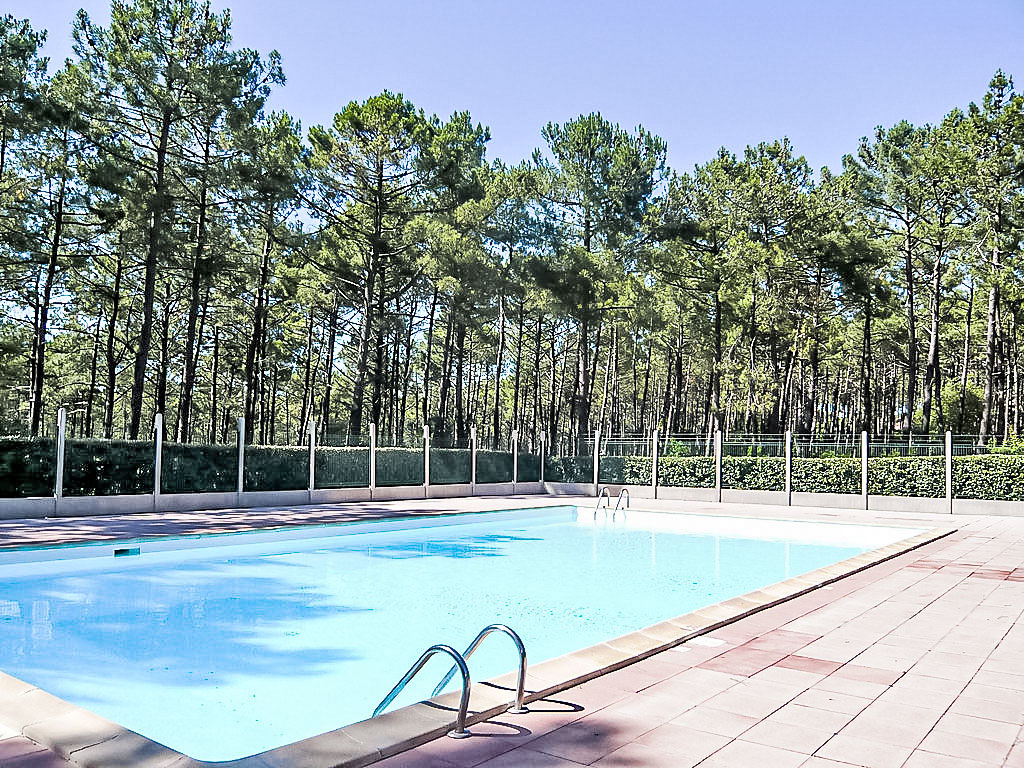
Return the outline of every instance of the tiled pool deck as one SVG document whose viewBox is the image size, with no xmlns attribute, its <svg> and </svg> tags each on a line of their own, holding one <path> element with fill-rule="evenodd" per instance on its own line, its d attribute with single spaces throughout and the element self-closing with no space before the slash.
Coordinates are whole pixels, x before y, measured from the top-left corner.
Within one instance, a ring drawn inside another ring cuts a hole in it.
<svg viewBox="0 0 1024 768">
<path fill-rule="evenodd" d="M 845 510 L 673 502 L 660 504 L 644 500 L 638 506 L 715 514 L 959 527 L 956 533 L 589 682 L 530 705 L 528 715 L 503 715 L 472 727 L 474 738 L 458 740 L 443 738 L 377 763 L 381 768 L 571 768 L 575 766 L 744 768 L 853 766 L 925 768 L 1024 768 L 1024 518 L 850 512 Z M 549 498 L 525 497 L 510 504 L 509 499 L 485 498 L 341 505 L 307 508 L 0 522 L 0 546 L 21 546 L 337 522 L 374 517 L 492 509 L 552 503 Z M 70 763 L 0 723 L 0 765 L 13 768 L 68 767 Z"/>
</svg>

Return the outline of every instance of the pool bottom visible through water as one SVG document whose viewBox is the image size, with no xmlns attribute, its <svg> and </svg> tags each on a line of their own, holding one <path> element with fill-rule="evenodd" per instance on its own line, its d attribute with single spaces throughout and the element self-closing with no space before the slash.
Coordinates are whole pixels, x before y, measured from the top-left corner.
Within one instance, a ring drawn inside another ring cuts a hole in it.
<svg viewBox="0 0 1024 768">
<path fill-rule="evenodd" d="M 257 753 L 365 719 L 427 646 L 442 641 L 462 650 L 485 625 L 503 621 L 523 637 L 531 663 L 559 656 L 854 555 L 869 545 L 843 546 L 662 530 L 657 512 L 650 527 L 592 518 L 592 512 L 565 507 L 526 513 L 523 517 L 467 515 L 449 525 L 431 521 L 403 530 L 335 535 L 273 543 L 245 544 L 245 535 L 225 537 L 226 546 L 0 567 L 0 669 L 195 758 L 221 761 Z M 517 668 L 517 655 L 509 639 L 496 634 L 471 659 L 472 678 L 479 681 Z M 448 669 L 451 661 L 435 656 L 392 706 L 423 700 Z M 911 534 L 900 531 L 881 535 L 874 547 Z"/>
</svg>

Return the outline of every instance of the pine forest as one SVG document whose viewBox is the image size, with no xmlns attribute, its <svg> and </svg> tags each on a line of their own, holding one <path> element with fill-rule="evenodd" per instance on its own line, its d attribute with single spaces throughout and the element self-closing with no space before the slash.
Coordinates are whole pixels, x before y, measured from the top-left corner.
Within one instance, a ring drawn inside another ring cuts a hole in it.
<svg viewBox="0 0 1024 768">
<path fill-rule="evenodd" d="M 106 28 L 80 12 L 73 26 L 75 57 L 58 66 L 41 55 L 46 33 L 11 15 L 0 23 L 0 435 L 50 436 L 58 407 L 67 408 L 69 437 L 146 440 L 161 413 L 167 440 L 182 443 L 231 443 L 237 418 L 244 417 L 247 443 L 302 444 L 311 428 L 328 444 L 357 444 L 372 423 L 390 446 L 415 441 L 428 424 L 438 445 L 465 446 L 472 426 L 486 444 L 506 446 L 513 430 L 530 446 L 543 434 L 570 444 L 600 430 L 609 437 L 709 433 L 926 435 L 951 430 L 981 444 L 1010 439 L 1022 428 L 1024 309 L 1024 97 L 1002 70 L 979 84 L 976 102 L 953 106 L 936 124 L 880 126 L 850 149 L 839 170 L 813 170 L 787 138 L 721 150 L 696 168 L 672 169 L 654 127 L 620 127 L 599 115 L 551 115 L 531 159 L 513 165 L 487 155 L 489 132 L 466 111 L 439 117 L 390 91 L 338 105 L 332 124 L 308 126 L 266 104 L 271 92 L 287 86 L 280 56 L 235 46 L 228 15 L 196 0 L 114 0 Z"/>
</svg>

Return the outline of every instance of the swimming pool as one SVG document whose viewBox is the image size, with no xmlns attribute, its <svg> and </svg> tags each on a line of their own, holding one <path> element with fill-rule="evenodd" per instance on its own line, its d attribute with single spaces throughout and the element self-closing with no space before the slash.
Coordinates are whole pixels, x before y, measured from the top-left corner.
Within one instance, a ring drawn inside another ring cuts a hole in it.
<svg viewBox="0 0 1024 768">
<path fill-rule="evenodd" d="M 591 510 L 565 506 L 287 531 L 18 551 L 0 556 L 0 669 L 193 757 L 208 760 L 234 759 L 363 720 L 425 647 L 439 641 L 463 648 L 486 623 L 507 622 L 524 638 L 531 663 L 558 656 L 913 535 L 913 529 L 637 512 L 595 520 Z M 516 660 L 509 643 L 494 641 L 473 657 L 473 675 L 478 680 L 514 669 Z M 403 693 L 396 706 L 425 698 L 449 666 L 439 657 Z"/>
</svg>

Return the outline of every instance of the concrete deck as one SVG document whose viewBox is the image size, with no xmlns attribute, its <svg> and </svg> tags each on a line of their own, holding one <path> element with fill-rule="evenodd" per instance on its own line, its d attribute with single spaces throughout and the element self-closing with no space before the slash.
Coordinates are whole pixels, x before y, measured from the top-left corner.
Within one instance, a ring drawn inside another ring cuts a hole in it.
<svg viewBox="0 0 1024 768">
<path fill-rule="evenodd" d="M 724 766 L 899 767 L 1024 768 L 1024 518 L 956 517 L 957 533 L 639 662 L 531 705 L 529 715 L 501 716 L 471 728 L 476 737 L 460 741 L 444 738 L 377 763 L 382 768 L 429 766 L 437 768 L 569 768 L 582 765 L 720 768 Z M 274 510 L 0 523 L 0 546 L 13 546 L 171 534 L 177 535 L 390 516 L 509 507 L 507 500 L 455 499 Z M 925 527 L 950 524 L 950 516 L 675 502 L 665 506 L 686 511 L 764 517 L 910 524 Z M 29 739 L 0 724 L 0 765 L 18 768 L 70 765 Z M 514 504 L 551 504 L 552 500 L 531 497 Z M 644 508 L 663 506 L 645 499 Z"/>
</svg>

